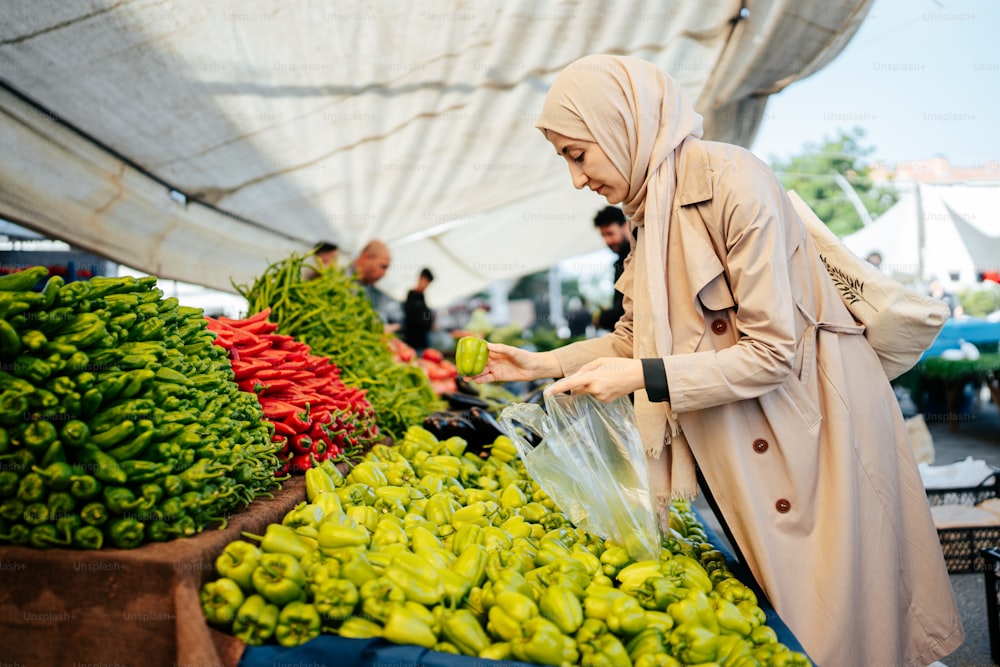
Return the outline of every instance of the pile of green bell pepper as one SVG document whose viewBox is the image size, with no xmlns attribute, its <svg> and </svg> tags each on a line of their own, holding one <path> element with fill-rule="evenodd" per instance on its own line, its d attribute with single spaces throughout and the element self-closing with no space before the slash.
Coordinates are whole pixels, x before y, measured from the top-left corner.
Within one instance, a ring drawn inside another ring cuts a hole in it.
<svg viewBox="0 0 1000 667">
<path fill-rule="evenodd" d="M 0 482 L 0 543 L 46 547 L 95 549 L 110 546 L 124 548 L 195 534 L 277 487 L 277 450 L 255 395 L 238 390 L 226 352 L 215 346 L 200 309 L 181 306 L 176 298 L 165 298 L 154 277 L 101 277 L 65 284 L 60 276 L 48 277 L 45 267 L 35 267 L 0 279 Z"/>
<path fill-rule="evenodd" d="M 515 660 L 550 665 L 602 665 L 648 667 L 703 664 L 737 667 L 808 664 L 808 659 L 779 643 L 752 591 L 735 578 L 700 539 L 701 531 L 686 514 L 690 507 L 679 503 L 685 532 L 670 537 L 685 548 L 661 551 L 659 559 L 633 562 L 624 547 L 574 527 L 526 474 L 520 461 L 499 442 L 487 459 L 466 458 L 461 441 L 444 442 L 415 426 L 398 446 L 375 446 L 345 475 L 328 462 L 309 471 L 306 500 L 263 533 L 228 545 L 217 561 L 218 582 L 237 582 L 242 598 L 226 583 L 204 588 L 205 614 L 210 623 L 252 644 L 275 642 L 290 646 L 326 632 L 354 638 L 382 637 L 392 642 L 488 659 Z M 459 478 L 466 464 L 476 473 Z"/>
</svg>

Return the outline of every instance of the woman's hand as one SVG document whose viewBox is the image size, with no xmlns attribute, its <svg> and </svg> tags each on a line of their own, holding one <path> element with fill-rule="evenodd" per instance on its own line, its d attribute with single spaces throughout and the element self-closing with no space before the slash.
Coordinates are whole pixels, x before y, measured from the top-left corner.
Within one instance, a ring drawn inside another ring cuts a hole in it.
<svg viewBox="0 0 1000 667">
<path fill-rule="evenodd" d="M 631 393 L 645 386 L 641 359 L 611 357 L 595 359 L 583 366 L 575 373 L 550 385 L 545 391 L 546 394 L 562 392 L 589 394 L 604 402 L 608 402 Z"/>
<path fill-rule="evenodd" d="M 494 343 L 488 343 L 489 355 L 486 367 L 482 373 L 474 377 L 474 381 L 481 384 L 498 381 L 525 381 L 550 377 L 562 377 L 562 370 L 554 355 L 550 352 L 530 352 L 516 347 Z"/>
</svg>

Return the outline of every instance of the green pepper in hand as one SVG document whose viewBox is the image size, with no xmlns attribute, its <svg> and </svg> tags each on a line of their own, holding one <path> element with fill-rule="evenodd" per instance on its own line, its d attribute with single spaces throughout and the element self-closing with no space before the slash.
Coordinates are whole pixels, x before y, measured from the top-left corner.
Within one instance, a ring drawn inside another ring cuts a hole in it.
<svg viewBox="0 0 1000 667">
<path fill-rule="evenodd" d="M 457 373 L 461 376 L 476 376 L 483 372 L 488 362 L 489 351 L 485 340 L 474 336 L 464 336 L 458 342 L 456 348 L 456 365 Z"/>
</svg>

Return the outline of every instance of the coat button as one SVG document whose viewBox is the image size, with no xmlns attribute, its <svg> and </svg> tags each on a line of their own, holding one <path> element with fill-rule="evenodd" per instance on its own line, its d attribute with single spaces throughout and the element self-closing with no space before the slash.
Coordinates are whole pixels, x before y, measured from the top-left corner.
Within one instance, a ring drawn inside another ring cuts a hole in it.
<svg viewBox="0 0 1000 667">
<path fill-rule="evenodd" d="M 768 442 L 763 439 L 756 439 L 753 443 L 753 447 L 754 451 L 758 453 L 762 453 L 766 452 L 769 446 Z"/>
<path fill-rule="evenodd" d="M 711 327 L 712 331 L 716 334 L 720 335 L 726 332 L 728 326 L 727 322 L 721 319 L 717 319 L 712 322 Z"/>
<path fill-rule="evenodd" d="M 776 510 L 780 513 L 787 513 L 790 509 L 790 502 L 786 499 L 779 499 L 775 504 Z"/>
</svg>

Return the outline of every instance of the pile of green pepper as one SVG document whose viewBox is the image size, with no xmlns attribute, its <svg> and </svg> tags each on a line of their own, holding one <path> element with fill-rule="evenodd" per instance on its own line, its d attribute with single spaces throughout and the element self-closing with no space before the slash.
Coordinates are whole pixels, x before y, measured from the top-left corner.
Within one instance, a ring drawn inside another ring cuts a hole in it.
<svg viewBox="0 0 1000 667">
<path fill-rule="evenodd" d="M 200 309 L 181 306 L 176 298 L 164 298 L 153 277 L 98 278 L 65 284 L 59 276 L 49 278 L 40 290 L 33 289 L 48 275 L 45 267 L 35 267 L 0 279 L 0 538 L 0 542 L 37 547 L 134 548 L 144 543 L 192 535 L 280 485 L 273 472 L 278 468 L 277 450 L 255 395 L 238 390 L 226 352 L 214 344 Z"/>
<path fill-rule="evenodd" d="M 396 643 L 497 660 L 516 660 L 547 665 L 600 665 L 648 667 L 707 664 L 736 667 L 809 665 L 808 658 L 779 643 L 752 591 L 729 573 L 723 555 L 704 541 L 704 530 L 686 502 L 675 502 L 675 526 L 659 559 L 633 562 L 625 548 L 574 527 L 527 474 L 508 438 L 499 436 L 485 459 L 467 452 L 462 438 L 439 440 L 420 426 L 411 426 L 397 446 L 376 445 L 345 477 L 329 460 L 306 472 L 307 500 L 263 533 L 230 543 L 215 564 L 220 577 L 202 586 L 201 601 L 209 622 L 251 644 L 274 642 L 291 647 L 328 632 L 354 638 L 382 637 Z"/>
<path fill-rule="evenodd" d="M 422 370 L 414 365 L 395 362 L 383 324 L 356 280 L 337 267 L 322 268 L 312 280 L 302 280 L 304 265 L 307 259 L 293 254 L 286 260 L 272 264 L 251 286 L 234 286 L 247 300 L 251 314 L 271 308 L 270 320 L 278 325 L 278 332 L 293 336 L 311 347 L 313 354 L 328 357 L 342 371 L 341 378 L 349 386 L 366 390 L 366 396 L 372 407 L 380 431 L 395 440 L 402 437 L 408 425 L 422 422 L 430 413 L 443 407 Z"/>
</svg>

